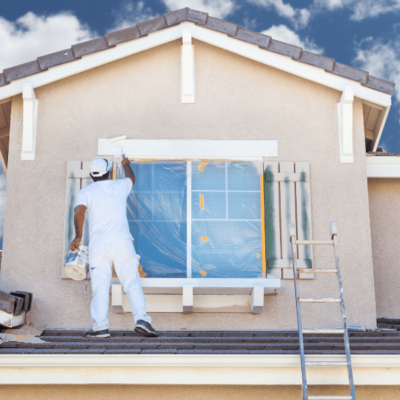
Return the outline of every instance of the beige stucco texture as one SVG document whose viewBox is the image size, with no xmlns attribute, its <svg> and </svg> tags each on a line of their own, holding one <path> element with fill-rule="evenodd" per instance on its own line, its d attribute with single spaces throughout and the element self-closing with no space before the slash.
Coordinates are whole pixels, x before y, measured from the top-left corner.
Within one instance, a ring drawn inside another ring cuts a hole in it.
<svg viewBox="0 0 400 400">
<path fill-rule="evenodd" d="M 301 398 L 301 387 L 293 386 L 213 386 L 208 385 L 200 386 L 159 386 L 83 385 L 79 386 L 61 385 L 53 385 L 41 386 L 25 385 L 13 386 L 0 386 L 0 399 L 15 400 L 71 400 L 109 400 L 142 399 L 147 398 L 153 400 L 174 400 L 178 399 L 197 400 L 221 399 L 238 400 L 248 399 L 259 400 L 296 400 Z M 394 400 L 399 398 L 400 387 L 388 386 L 361 386 L 356 388 L 356 395 L 358 400 Z M 309 395 L 349 395 L 349 387 L 336 386 L 310 386 Z"/>
<path fill-rule="evenodd" d="M 400 179 L 388 179 L 376 178 L 368 180 L 370 208 L 370 213 L 373 257 L 377 316 L 383 318 L 400 318 L 400 261 L 399 256 L 400 222 Z"/>
<path fill-rule="evenodd" d="M 97 156 L 97 139 L 125 135 L 129 138 L 152 139 L 279 139 L 279 158 L 271 161 L 310 162 L 313 239 L 329 240 L 329 221 L 338 221 L 340 256 L 348 320 L 350 324 L 374 327 L 376 323 L 374 286 L 371 248 L 362 107 L 360 99 L 354 101 L 354 164 L 340 164 L 337 105 L 342 93 L 195 40 L 195 70 L 196 104 L 181 104 L 181 41 L 175 41 L 36 89 L 39 102 L 36 161 L 21 161 L 22 111 L 22 96 L 13 97 L 4 246 L 4 255 L 1 274 L 1 290 L 30 290 L 34 295 L 33 307 L 28 319 L 37 326 L 52 328 L 86 328 L 91 326 L 89 303 L 91 295 L 90 282 L 60 280 L 63 248 L 66 169 L 68 160 L 89 160 Z M 161 329 L 296 329 L 296 321 L 293 280 L 286 280 L 275 296 L 266 296 L 264 310 L 261 315 L 224 313 L 180 314 L 152 314 L 155 327 Z M 324 328 L 342 326 L 339 304 L 305 304 L 303 308 L 304 326 Z M 310 281 L 301 281 L 301 292 L 303 297 L 338 297 L 337 278 L 323 274 Z M 314 266 L 321 268 L 332 267 L 334 262 L 332 247 L 320 248 L 314 250 Z M 133 329 L 132 315 L 113 314 L 110 309 L 111 328 Z"/>
</svg>

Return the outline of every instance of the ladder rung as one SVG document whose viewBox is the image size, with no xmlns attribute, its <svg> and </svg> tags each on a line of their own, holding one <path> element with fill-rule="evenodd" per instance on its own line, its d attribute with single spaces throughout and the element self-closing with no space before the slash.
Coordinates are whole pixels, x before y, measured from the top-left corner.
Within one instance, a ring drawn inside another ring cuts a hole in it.
<svg viewBox="0 0 400 400">
<path fill-rule="evenodd" d="M 337 270 L 335 269 L 298 269 L 298 272 L 301 273 L 337 273 Z"/>
<path fill-rule="evenodd" d="M 329 366 L 333 367 L 342 366 L 346 366 L 348 365 L 346 361 L 307 361 L 305 362 L 306 366 Z"/>
<path fill-rule="evenodd" d="M 311 299 L 302 298 L 304 299 L 299 299 L 301 303 L 340 303 L 341 301 L 340 299 L 330 298 Z"/>
<path fill-rule="evenodd" d="M 295 243 L 297 245 L 334 245 L 334 241 L 333 240 L 327 241 L 319 241 L 305 240 L 299 241 L 301 240 L 296 240 Z"/>
<path fill-rule="evenodd" d="M 313 329 L 315 330 L 308 329 L 304 329 L 302 330 L 303 334 L 344 334 L 344 329 Z"/>
<path fill-rule="evenodd" d="M 311 400 L 348 400 L 352 400 L 352 396 L 350 395 L 336 395 L 338 396 L 333 395 L 327 396 L 322 395 L 310 396 L 309 394 L 308 399 Z"/>
</svg>

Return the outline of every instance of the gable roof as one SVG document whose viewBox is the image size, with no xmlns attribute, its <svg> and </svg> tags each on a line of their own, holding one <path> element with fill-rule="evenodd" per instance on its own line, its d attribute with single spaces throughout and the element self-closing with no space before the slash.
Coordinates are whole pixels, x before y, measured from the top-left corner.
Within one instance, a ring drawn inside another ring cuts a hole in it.
<svg viewBox="0 0 400 400">
<path fill-rule="evenodd" d="M 149 34 L 187 21 L 206 28 L 226 34 L 230 37 L 253 44 L 264 50 L 273 52 L 290 57 L 296 61 L 324 69 L 325 71 L 360 83 L 369 88 L 391 95 L 394 89 L 394 83 L 371 76 L 368 72 L 337 62 L 333 59 L 306 51 L 299 47 L 275 40 L 269 36 L 242 28 L 236 24 L 209 16 L 207 13 L 187 8 L 178 10 L 167 13 L 160 17 L 139 23 L 135 26 L 125 29 L 109 33 L 102 37 L 74 45 L 69 49 L 39 57 L 36 60 L 6 69 L 0 75 L 0 87 L 8 84 L 12 81 L 45 71 L 52 67 L 77 60 L 86 55 L 112 48 L 121 43 L 134 40 L 145 36 Z"/>
</svg>

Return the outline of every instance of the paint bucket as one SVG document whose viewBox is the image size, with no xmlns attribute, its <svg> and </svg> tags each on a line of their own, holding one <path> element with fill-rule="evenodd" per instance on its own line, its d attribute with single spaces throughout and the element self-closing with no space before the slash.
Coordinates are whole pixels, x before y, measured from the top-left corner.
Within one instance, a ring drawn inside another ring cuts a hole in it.
<svg viewBox="0 0 400 400">
<path fill-rule="evenodd" d="M 82 280 L 86 278 L 89 270 L 89 264 L 88 260 L 89 252 L 88 247 L 83 245 L 79 245 L 79 251 L 71 251 L 70 249 L 64 269 L 65 274 L 70 278 L 74 280 Z"/>
</svg>

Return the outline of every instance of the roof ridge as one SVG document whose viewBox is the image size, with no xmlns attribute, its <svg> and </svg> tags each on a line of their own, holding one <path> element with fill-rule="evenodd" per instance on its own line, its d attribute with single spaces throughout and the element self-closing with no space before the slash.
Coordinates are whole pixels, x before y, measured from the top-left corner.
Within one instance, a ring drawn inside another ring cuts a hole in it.
<svg viewBox="0 0 400 400">
<path fill-rule="evenodd" d="M 9 84 L 11 81 L 45 71 L 54 66 L 74 61 L 85 55 L 115 47 L 117 44 L 137 39 L 146 36 L 151 33 L 188 21 L 205 28 L 224 33 L 233 38 L 256 45 L 261 49 L 288 56 L 297 61 L 321 68 L 330 73 L 359 82 L 364 86 L 390 95 L 394 92 L 395 84 L 391 82 L 372 76 L 366 71 L 347 65 L 339 63 L 334 59 L 304 50 L 303 48 L 276 40 L 270 36 L 243 28 L 237 24 L 210 16 L 204 12 L 191 9 L 187 7 L 174 11 L 168 12 L 157 18 L 141 22 L 134 26 L 120 30 L 108 33 L 101 37 L 72 45 L 71 48 L 42 56 L 33 61 L 5 69 L 0 74 L 0 87 Z"/>
</svg>

